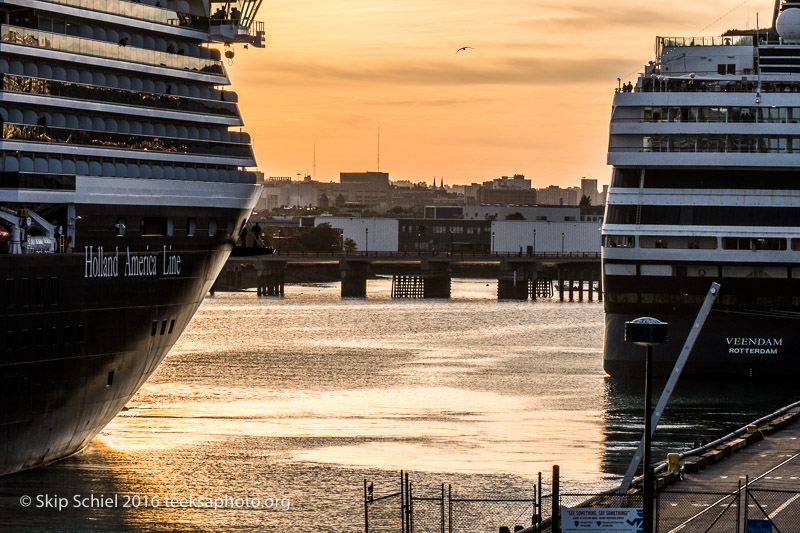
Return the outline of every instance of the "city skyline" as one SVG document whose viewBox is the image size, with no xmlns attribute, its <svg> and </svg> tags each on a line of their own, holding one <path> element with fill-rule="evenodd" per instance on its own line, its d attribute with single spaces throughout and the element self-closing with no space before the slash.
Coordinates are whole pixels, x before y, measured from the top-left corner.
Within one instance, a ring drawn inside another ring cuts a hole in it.
<svg viewBox="0 0 800 533">
<path fill-rule="evenodd" d="M 611 175 L 606 160 L 611 99 L 618 80 L 634 82 L 643 58 L 651 57 L 655 35 L 717 35 L 730 28 L 755 28 L 757 12 L 762 27 L 769 25 L 773 3 L 763 0 L 735 4 L 722 0 L 703 3 L 675 2 L 667 14 L 629 0 L 614 0 L 601 6 L 582 0 L 563 7 L 536 1 L 504 0 L 488 5 L 473 1 L 444 0 L 434 4 L 413 0 L 378 6 L 355 0 L 334 5 L 305 0 L 298 2 L 273 2 L 266 6 L 260 18 L 266 22 L 266 50 L 238 49 L 229 70 L 246 122 L 244 130 L 251 133 L 259 168 L 269 176 L 311 175 L 320 180 L 343 171 L 380 170 L 416 182 L 443 178 L 447 185 L 519 173 L 537 182 L 564 186 L 583 176 L 608 184 Z M 380 130 L 380 169 L 377 161 Z M 463 46 L 474 47 L 455 54 Z"/>
</svg>

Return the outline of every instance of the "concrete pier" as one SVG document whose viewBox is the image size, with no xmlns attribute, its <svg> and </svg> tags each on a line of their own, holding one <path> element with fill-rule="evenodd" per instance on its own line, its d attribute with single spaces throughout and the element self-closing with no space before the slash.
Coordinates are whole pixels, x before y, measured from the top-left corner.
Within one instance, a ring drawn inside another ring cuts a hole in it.
<svg viewBox="0 0 800 533">
<path fill-rule="evenodd" d="M 370 262 L 355 259 L 351 260 L 339 260 L 341 279 L 341 297 L 356 297 L 365 298 L 367 293 L 366 288 Z"/>
<path fill-rule="evenodd" d="M 500 263 L 500 270 L 498 274 L 498 290 L 497 288 L 498 299 L 521 300 L 527 300 L 528 296 L 528 269 L 518 263 L 505 261 Z"/>
<path fill-rule="evenodd" d="M 420 269 L 423 279 L 423 298 L 443 298 L 447 299 L 451 297 L 451 290 L 452 274 L 449 261 L 429 260 L 423 260 L 420 265 Z"/>
</svg>

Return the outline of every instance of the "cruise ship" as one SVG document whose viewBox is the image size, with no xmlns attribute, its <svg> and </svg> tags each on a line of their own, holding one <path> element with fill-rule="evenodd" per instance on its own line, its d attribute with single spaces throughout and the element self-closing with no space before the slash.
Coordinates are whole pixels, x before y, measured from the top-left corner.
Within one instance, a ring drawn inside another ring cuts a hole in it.
<svg viewBox="0 0 800 533">
<path fill-rule="evenodd" d="M 624 322 L 643 316 L 652 316 L 669 324 L 669 342 L 654 349 L 654 373 L 663 376 L 670 372 L 712 281 L 722 284 L 719 295 L 691 354 L 683 375 L 755 378 L 797 376 L 800 372 L 800 1 L 777 2 L 770 29 L 729 32 L 716 37 L 657 37 L 654 57 L 634 83 L 619 85 L 613 101 L 608 157 L 613 170 L 603 229 L 603 278 L 605 298 L 604 371 L 613 376 L 631 376 L 644 374 L 644 349 L 624 341 Z"/>
<path fill-rule="evenodd" d="M 45 464 L 79 451 L 117 414 L 159 364 L 185 328 L 225 262 L 258 196 L 253 153 L 233 92 L 224 89 L 230 84 L 224 61 L 233 59 L 235 46 L 264 47 L 264 24 L 254 20 L 261 0 L 138 0 L 0 0 L 0 248 L 0 438 L 0 475 Z"/>
</svg>

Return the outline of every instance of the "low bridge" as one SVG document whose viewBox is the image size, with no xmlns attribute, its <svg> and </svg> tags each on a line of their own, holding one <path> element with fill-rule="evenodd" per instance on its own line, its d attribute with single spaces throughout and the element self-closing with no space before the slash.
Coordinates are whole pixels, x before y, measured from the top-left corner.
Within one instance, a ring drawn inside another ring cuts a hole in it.
<svg viewBox="0 0 800 533">
<path fill-rule="evenodd" d="M 256 288 L 259 296 L 278 296 L 284 294 L 286 269 L 295 264 L 339 264 L 342 297 L 367 297 L 367 281 L 374 266 L 380 265 L 382 271 L 388 271 L 393 277 L 392 298 L 450 298 L 451 292 L 452 266 L 456 264 L 482 264 L 497 265 L 498 299 L 526 300 L 554 296 L 554 284 L 560 300 L 583 301 L 585 292 L 588 301 L 592 301 L 596 291 L 598 301 L 602 301 L 602 291 L 600 269 L 600 253 L 583 253 L 579 252 L 526 254 L 381 252 L 326 253 L 298 252 L 290 253 L 230 257 L 211 291 L 233 291 Z"/>
</svg>

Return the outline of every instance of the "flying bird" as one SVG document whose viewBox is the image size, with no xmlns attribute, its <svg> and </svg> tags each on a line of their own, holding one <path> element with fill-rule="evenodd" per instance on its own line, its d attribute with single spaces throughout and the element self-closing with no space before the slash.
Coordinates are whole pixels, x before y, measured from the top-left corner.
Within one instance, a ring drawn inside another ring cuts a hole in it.
<svg viewBox="0 0 800 533">
<path fill-rule="evenodd" d="M 456 54 L 461 51 L 469 49 L 474 49 L 473 47 L 469 46 L 465 46 L 460 48 L 456 51 Z"/>
</svg>

